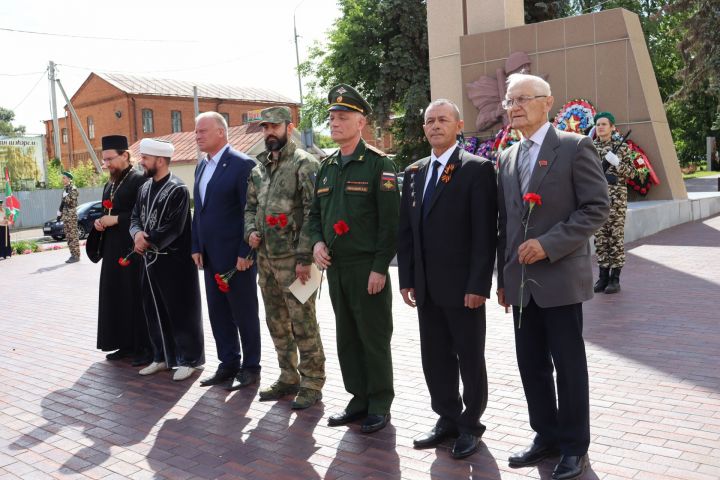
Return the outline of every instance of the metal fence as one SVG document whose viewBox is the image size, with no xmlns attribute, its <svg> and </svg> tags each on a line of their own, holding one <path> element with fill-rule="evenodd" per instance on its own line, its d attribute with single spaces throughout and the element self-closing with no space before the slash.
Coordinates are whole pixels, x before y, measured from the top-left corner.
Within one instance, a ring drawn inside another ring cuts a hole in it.
<svg viewBox="0 0 720 480">
<path fill-rule="evenodd" d="M 62 195 L 62 189 L 55 189 L 51 190 L 44 190 L 22 191 L 13 192 L 21 204 L 21 211 L 12 229 L 16 229 L 39 227 L 43 225 L 45 221 L 56 218 Z M 102 196 L 103 187 L 97 187 L 95 188 L 80 188 L 78 205 L 87 202 L 100 200 Z"/>
</svg>

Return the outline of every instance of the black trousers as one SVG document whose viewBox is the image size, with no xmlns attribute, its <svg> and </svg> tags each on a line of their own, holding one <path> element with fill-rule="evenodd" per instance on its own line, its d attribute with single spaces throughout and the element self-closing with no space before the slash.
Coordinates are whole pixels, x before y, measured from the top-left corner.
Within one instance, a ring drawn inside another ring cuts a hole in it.
<svg viewBox="0 0 720 480">
<path fill-rule="evenodd" d="M 484 354 L 486 330 L 485 305 L 477 309 L 440 307 L 433 304 L 431 299 L 427 298 L 423 305 L 418 305 L 422 363 L 424 374 L 431 398 L 432 409 L 439 415 L 438 426 L 457 428 L 460 433 L 470 433 L 481 437 L 486 427 L 480 423 L 480 418 L 487 405 L 488 395 L 487 375 Z M 461 376 L 463 384 L 462 399 L 459 393 L 459 380 Z"/>
<path fill-rule="evenodd" d="M 582 335 L 583 317 L 581 303 L 549 308 L 540 308 L 532 298 L 523 311 L 522 326 L 518 328 L 519 307 L 513 307 L 517 361 L 528 405 L 530 425 L 536 433 L 535 444 L 559 446 L 563 455 L 582 455 L 587 452 L 590 441 L 589 408 L 589 390 L 587 364 L 584 342 Z M 554 368 L 557 378 L 557 402 L 553 372 Z"/>
</svg>

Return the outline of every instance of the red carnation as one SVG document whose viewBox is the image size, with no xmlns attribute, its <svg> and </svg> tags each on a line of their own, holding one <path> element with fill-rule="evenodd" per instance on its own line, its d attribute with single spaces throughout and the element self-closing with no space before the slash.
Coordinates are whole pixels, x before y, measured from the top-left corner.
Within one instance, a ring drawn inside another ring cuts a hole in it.
<svg viewBox="0 0 720 480">
<path fill-rule="evenodd" d="M 349 231 L 349 227 L 345 221 L 344 220 L 340 220 L 333 225 L 334 232 L 335 230 L 336 235 L 340 236 L 343 235 Z"/>
<path fill-rule="evenodd" d="M 275 217 L 271 215 L 268 215 L 266 218 L 266 222 L 269 226 L 273 227 L 277 225 L 278 221 L 279 220 Z"/>
<path fill-rule="evenodd" d="M 635 191 L 640 191 L 640 186 L 636 185 L 633 187 Z"/>
<path fill-rule="evenodd" d="M 645 188 L 641 188 L 640 191 L 642 194 L 646 194 L 647 193 L 647 189 Z"/>
<path fill-rule="evenodd" d="M 102 206 L 107 209 L 110 210 L 113 208 L 113 202 L 109 199 L 107 199 L 102 201 Z"/>
<path fill-rule="evenodd" d="M 283 228 L 288 224 L 288 220 L 286 214 L 282 213 L 278 215 L 277 220 L 280 227 Z"/>
<path fill-rule="evenodd" d="M 214 278 L 217 284 L 219 285 L 224 282 L 223 281 L 223 280 L 219 273 L 216 273 L 214 276 Z"/>
<path fill-rule="evenodd" d="M 523 200 L 530 203 L 532 205 L 542 205 L 542 200 L 540 195 L 535 193 L 532 193 L 528 192 L 523 196 Z"/>
<path fill-rule="evenodd" d="M 230 288 L 228 284 L 224 283 L 217 286 L 222 293 L 226 293 L 230 291 Z"/>
<path fill-rule="evenodd" d="M 119 265 L 123 267 L 125 267 L 129 265 L 130 263 L 130 261 L 126 258 L 119 258 L 118 261 Z"/>
</svg>

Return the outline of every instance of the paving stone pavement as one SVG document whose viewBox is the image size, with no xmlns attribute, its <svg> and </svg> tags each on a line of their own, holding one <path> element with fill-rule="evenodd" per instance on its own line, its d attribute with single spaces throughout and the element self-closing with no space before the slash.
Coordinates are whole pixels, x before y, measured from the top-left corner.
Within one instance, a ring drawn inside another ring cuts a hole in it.
<svg viewBox="0 0 720 480">
<path fill-rule="evenodd" d="M 487 357 L 490 389 L 488 407 L 482 420 L 487 426 L 480 452 L 461 462 L 449 458 L 450 443 L 428 450 L 413 450 L 412 439 L 435 423 L 421 369 L 415 312 L 402 304 L 399 293 L 394 298 L 395 330 L 393 340 L 396 398 L 392 411 L 392 426 L 372 435 L 361 434 L 358 426 L 331 428 L 326 425 L 328 415 L 343 408 L 349 397 L 343 389 L 336 353 L 334 321 L 327 291 L 323 291 L 318 310 L 327 357 L 328 380 L 322 403 L 306 411 L 291 412 L 288 401 L 258 403 L 255 389 L 228 393 L 218 387 L 201 389 L 197 378 L 215 370 L 217 363 L 206 310 L 204 314 L 208 363 L 205 371 L 184 382 L 172 382 L 169 372 L 143 378 L 128 363 L 109 363 L 95 347 L 98 267 L 84 258 L 79 264 L 66 265 L 67 250 L 14 257 L 0 264 L 0 478 L 183 479 L 299 479 L 550 478 L 553 462 L 515 470 L 507 467 L 507 454 L 525 446 L 531 437 L 523 393 L 515 361 L 511 319 L 492 299 L 488 308 Z M 705 221 L 682 225 L 629 246 L 628 262 L 622 276 L 622 293 L 598 296 L 584 306 L 591 386 L 592 468 L 584 479 L 720 479 L 720 216 Z M 272 383 L 278 373 L 272 343 L 263 327 L 263 386 Z M 392 268 L 393 289 L 397 289 L 397 270 Z"/>
</svg>

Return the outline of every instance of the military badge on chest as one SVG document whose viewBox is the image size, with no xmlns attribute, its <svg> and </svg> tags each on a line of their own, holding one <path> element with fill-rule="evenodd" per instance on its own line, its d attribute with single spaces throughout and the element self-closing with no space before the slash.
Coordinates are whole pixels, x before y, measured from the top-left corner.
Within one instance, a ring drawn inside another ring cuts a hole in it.
<svg viewBox="0 0 720 480">
<path fill-rule="evenodd" d="M 412 205 L 413 208 L 416 207 L 416 203 L 415 180 L 415 176 L 418 170 L 419 169 L 417 165 L 409 166 L 408 172 L 410 176 L 409 178 L 410 186 L 410 193 Z"/>
</svg>

